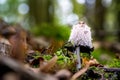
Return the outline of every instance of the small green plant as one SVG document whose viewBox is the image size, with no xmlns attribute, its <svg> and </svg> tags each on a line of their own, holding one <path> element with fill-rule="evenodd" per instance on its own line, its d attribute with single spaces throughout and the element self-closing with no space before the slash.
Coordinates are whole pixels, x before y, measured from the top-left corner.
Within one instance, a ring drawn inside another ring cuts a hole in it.
<svg viewBox="0 0 120 80">
<path fill-rule="evenodd" d="M 35 54 L 32 56 L 34 59 L 38 59 L 40 56 L 40 52 L 36 51 L 35 50 Z"/>
<path fill-rule="evenodd" d="M 49 60 L 53 57 L 50 55 L 43 55 L 43 57 L 45 60 Z"/>
<path fill-rule="evenodd" d="M 55 65 L 59 65 L 59 68 L 62 69 L 62 68 L 69 69 L 71 71 L 75 71 L 76 66 L 75 68 L 76 60 L 76 56 L 72 53 L 71 53 L 64 49 L 61 49 L 59 50 L 54 54 L 58 56 L 57 64 Z"/>
</svg>

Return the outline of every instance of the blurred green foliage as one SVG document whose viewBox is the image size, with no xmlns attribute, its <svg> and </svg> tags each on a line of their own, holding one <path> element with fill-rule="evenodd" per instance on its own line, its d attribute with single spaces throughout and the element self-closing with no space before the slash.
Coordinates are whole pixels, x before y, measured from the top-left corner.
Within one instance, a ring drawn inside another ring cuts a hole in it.
<svg viewBox="0 0 120 80">
<path fill-rule="evenodd" d="M 114 53 L 109 51 L 110 50 L 106 50 L 99 48 L 97 49 L 96 49 L 92 52 L 92 56 L 96 59 L 97 59 L 100 64 L 102 64 L 106 65 L 112 61 L 115 56 Z"/>
<path fill-rule="evenodd" d="M 110 68 L 111 67 L 114 67 L 117 68 L 115 67 L 120 68 L 120 59 L 114 59 L 108 64 Z"/>
<path fill-rule="evenodd" d="M 70 28 L 67 26 L 63 26 L 58 24 L 57 26 L 57 24 L 55 25 L 43 23 L 43 24 L 36 26 L 32 28 L 31 27 L 31 32 L 37 36 L 42 36 L 43 35 L 49 38 L 52 38 L 50 37 L 60 40 L 68 40 L 70 32 Z"/>
<path fill-rule="evenodd" d="M 78 3 L 77 0 L 71 0 L 73 5 L 73 9 L 74 7 L 73 12 L 78 15 L 80 16 L 78 17 L 83 17 L 85 14 L 85 5 L 83 4 Z"/>
</svg>

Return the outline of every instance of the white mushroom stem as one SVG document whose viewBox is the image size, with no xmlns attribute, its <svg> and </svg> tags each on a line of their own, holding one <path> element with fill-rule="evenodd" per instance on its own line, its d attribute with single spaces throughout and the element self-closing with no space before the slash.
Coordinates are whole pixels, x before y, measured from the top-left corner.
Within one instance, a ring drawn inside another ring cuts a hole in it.
<svg viewBox="0 0 120 80">
<path fill-rule="evenodd" d="M 81 67 L 81 59 L 80 54 L 80 50 L 79 46 L 77 46 L 75 52 L 75 53 L 77 56 L 77 65 L 76 66 L 78 71 Z"/>
</svg>

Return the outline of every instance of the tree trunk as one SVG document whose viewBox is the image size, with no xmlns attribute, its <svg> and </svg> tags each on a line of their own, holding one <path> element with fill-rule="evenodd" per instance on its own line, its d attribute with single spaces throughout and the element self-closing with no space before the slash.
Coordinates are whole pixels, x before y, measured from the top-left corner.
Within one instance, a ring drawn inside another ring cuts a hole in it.
<svg viewBox="0 0 120 80">
<path fill-rule="evenodd" d="M 119 43 L 120 41 L 120 10 L 119 6 L 120 6 L 119 0 L 113 0 L 112 4 L 113 2 L 112 6 L 114 6 L 115 14 L 114 13 L 115 17 L 115 23 L 117 34 L 117 38 Z"/>
<path fill-rule="evenodd" d="M 96 0 L 95 4 L 91 5 L 92 6 L 90 9 L 90 5 L 88 1 L 87 3 L 87 0 L 86 1 L 86 5 L 87 7 L 86 12 L 86 16 L 90 24 L 91 25 L 92 25 L 95 32 L 94 35 L 97 40 L 99 40 L 103 41 L 105 37 L 105 32 L 104 25 L 105 15 L 106 9 L 102 4 L 102 0 Z"/>
<path fill-rule="evenodd" d="M 35 23 L 38 24 L 44 23 L 48 22 L 49 23 L 53 22 L 54 11 L 54 7 L 53 2 L 52 0 L 29 0 L 28 4 L 29 2 L 30 11 L 30 15 L 32 18 L 33 20 L 34 18 Z"/>
</svg>

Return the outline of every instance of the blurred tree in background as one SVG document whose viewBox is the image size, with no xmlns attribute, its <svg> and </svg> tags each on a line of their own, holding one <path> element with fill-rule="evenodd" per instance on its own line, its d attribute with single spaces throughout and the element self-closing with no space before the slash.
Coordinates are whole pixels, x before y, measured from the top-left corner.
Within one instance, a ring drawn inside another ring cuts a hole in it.
<svg viewBox="0 0 120 80">
<path fill-rule="evenodd" d="M 113 0 L 112 3 L 112 11 L 114 11 L 114 15 L 115 19 L 114 26 L 116 28 L 116 32 L 118 37 L 118 41 L 120 42 L 120 4 L 119 0 Z"/>
<path fill-rule="evenodd" d="M 44 0 L 29 0 L 28 2 L 30 9 L 30 15 L 32 18 L 33 19 L 34 19 L 36 24 L 47 23 L 53 23 L 54 19 L 54 14 L 55 16 L 54 10 L 55 6 L 54 8 L 54 0 L 46 0 L 48 1 Z"/>
<path fill-rule="evenodd" d="M 97 1 L 93 0 L 92 0 L 93 2 L 94 3 L 90 3 L 90 1 L 86 0 L 86 4 L 87 8 L 86 13 L 87 16 L 86 16 L 90 22 L 90 23 L 92 26 L 95 32 L 94 34 L 97 39 L 97 40 L 101 40 L 101 41 L 105 39 L 105 35 L 106 35 L 104 27 L 105 20 L 106 8 L 102 3 L 103 0 L 95 0 Z M 92 13 L 90 16 L 89 13 Z"/>
</svg>

